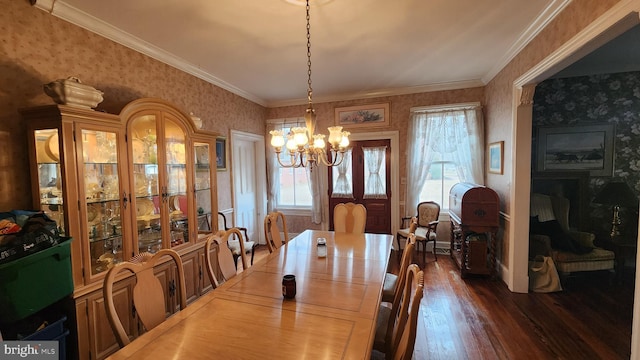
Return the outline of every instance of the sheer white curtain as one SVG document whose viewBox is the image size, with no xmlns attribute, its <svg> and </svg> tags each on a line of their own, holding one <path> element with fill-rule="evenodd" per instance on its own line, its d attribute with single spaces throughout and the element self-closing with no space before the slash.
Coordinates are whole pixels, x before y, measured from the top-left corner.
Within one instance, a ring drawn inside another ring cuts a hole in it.
<svg viewBox="0 0 640 360">
<path fill-rule="evenodd" d="M 454 108 L 453 106 L 443 109 L 413 111 L 410 122 L 407 147 L 407 183 L 405 215 L 410 216 L 415 215 L 415 206 L 418 202 L 423 185 L 435 157 L 455 162 L 459 178 L 463 181 L 484 185 L 484 127 L 480 106 Z"/>
<path fill-rule="evenodd" d="M 348 151 L 344 153 L 344 158 L 341 164 L 333 168 L 333 172 L 334 181 L 332 193 L 332 198 L 353 198 L 353 189 L 352 182 L 348 175 L 351 168 L 352 149 L 348 149 Z"/>
<path fill-rule="evenodd" d="M 306 168 L 306 172 L 308 183 L 309 188 L 312 198 L 311 221 L 315 224 L 322 224 L 322 207 L 321 184 L 320 170 L 316 165 L 312 172 L 310 168 Z"/>
<path fill-rule="evenodd" d="M 385 185 L 386 177 L 385 172 L 381 172 L 381 170 L 386 171 L 383 167 L 386 153 L 386 146 L 381 146 L 379 147 L 363 147 L 364 158 L 366 163 L 366 168 L 368 171 L 368 175 L 365 181 L 365 186 L 363 198 L 383 199 L 387 198 Z"/>
<path fill-rule="evenodd" d="M 270 144 L 270 141 L 266 141 L 266 155 L 267 177 L 267 211 L 271 212 L 275 210 L 275 204 L 279 188 L 278 169 L 279 163 L 278 165 L 276 154 L 273 148 Z M 282 129 L 283 125 L 282 123 L 277 124 L 275 123 L 267 123 L 267 139 L 271 140 L 269 132 L 272 130 Z"/>
<path fill-rule="evenodd" d="M 405 216 L 414 216 L 416 207 L 419 201 L 419 197 L 423 184 L 423 180 L 426 179 L 427 175 L 435 154 L 433 147 L 428 145 L 437 142 L 438 135 L 438 122 L 430 120 L 426 113 L 413 113 L 410 122 L 408 131 L 407 152 L 407 183 L 405 205 Z"/>
</svg>

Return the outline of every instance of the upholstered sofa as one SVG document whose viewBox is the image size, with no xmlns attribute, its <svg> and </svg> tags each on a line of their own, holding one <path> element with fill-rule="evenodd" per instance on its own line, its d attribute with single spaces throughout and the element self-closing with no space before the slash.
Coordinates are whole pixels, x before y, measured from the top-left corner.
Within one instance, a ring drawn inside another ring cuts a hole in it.
<svg viewBox="0 0 640 360">
<path fill-rule="evenodd" d="M 615 264 L 615 252 L 600 248 L 594 245 L 595 235 L 591 233 L 573 230 L 569 226 L 569 213 L 570 203 L 568 199 L 564 198 L 535 193 L 531 195 L 529 254 L 531 260 L 537 255 L 551 256 L 562 279 L 571 273 L 587 271 L 606 270 L 613 272 Z M 557 225 L 571 240 L 572 245 L 579 249 L 578 253 L 567 250 L 565 246 L 559 246 L 557 238 L 552 242 L 553 235 L 536 233 L 541 228 L 537 223 L 552 224 L 557 220 Z"/>
</svg>

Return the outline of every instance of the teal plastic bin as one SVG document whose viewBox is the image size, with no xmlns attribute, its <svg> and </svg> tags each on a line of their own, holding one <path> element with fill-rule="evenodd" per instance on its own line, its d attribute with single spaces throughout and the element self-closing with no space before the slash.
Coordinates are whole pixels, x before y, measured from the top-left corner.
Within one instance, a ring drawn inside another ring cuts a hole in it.
<svg viewBox="0 0 640 360">
<path fill-rule="evenodd" d="M 71 269 L 70 248 L 71 238 L 61 238 L 60 243 L 42 251 L 0 265 L 0 322 L 5 324 L 23 319 L 71 294 L 73 290 L 73 285 Z"/>
</svg>

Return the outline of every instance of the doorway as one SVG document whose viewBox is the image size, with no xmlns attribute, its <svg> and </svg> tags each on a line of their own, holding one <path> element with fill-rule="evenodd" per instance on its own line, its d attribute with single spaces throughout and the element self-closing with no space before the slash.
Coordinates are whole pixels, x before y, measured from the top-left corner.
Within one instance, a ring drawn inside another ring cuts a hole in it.
<svg viewBox="0 0 640 360">
<path fill-rule="evenodd" d="M 264 245 L 263 219 L 266 214 L 266 166 L 264 137 L 249 133 L 231 130 L 231 147 L 232 181 L 234 210 L 233 214 L 235 226 L 247 228 L 247 234 L 249 239 Z"/>
<path fill-rule="evenodd" d="M 508 229 L 508 238 L 513 239 L 528 238 L 529 198 L 516 195 L 530 193 L 532 133 L 532 101 L 536 85 L 610 40 L 639 23 L 636 3 L 626 2 L 614 7 L 575 36 L 564 45 L 514 81 L 513 92 L 514 127 L 513 132 L 512 186 L 510 190 L 510 198 L 511 218 Z M 528 292 L 527 262 L 528 256 L 528 242 L 511 241 L 508 257 L 509 268 L 503 277 L 513 292 Z M 631 341 L 631 358 L 637 357 L 640 352 L 640 302 L 635 301 Z M 635 298 L 638 299 L 639 286 L 635 286 Z M 635 284 L 638 284 L 640 272 L 636 272 Z"/>
<path fill-rule="evenodd" d="M 328 174 L 330 229 L 334 230 L 333 217 L 333 210 L 338 203 L 351 202 L 364 205 L 367 210 L 365 232 L 387 234 L 391 233 L 391 189 L 390 160 L 391 148 L 389 138 L 379 140 L 372 140 L 352 141 L 348 152 L 344 154 L 345 158 L 341 166 L 329 168 Z"/>
</svg>

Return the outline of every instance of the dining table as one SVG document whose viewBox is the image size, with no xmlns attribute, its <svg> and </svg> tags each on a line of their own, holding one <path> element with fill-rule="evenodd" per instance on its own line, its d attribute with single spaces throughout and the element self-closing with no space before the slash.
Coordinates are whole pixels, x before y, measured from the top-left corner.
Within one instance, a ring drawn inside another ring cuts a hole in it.
<svg viewBox="0 0 640 360">
<path fill-rule="evenodd" d="M 305 230 L 275 251 L 215 289 L 204 295 L 151 330 L 146 332 L 112 355 L 110 359 L 369 359 L 375 335 L 376 321 L 381 300 L 384 279 L 392 247 L 392 234 L 359 234 L 312 230 Z M 295 297 L 291 299 L 283 297 L 283 279 L 285 275 L 295 275 Z M 318 251 L 318 239 L 324 239 L 326 247 Z"/>
</svg>

